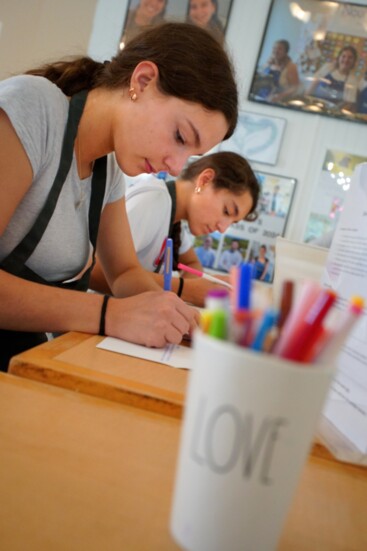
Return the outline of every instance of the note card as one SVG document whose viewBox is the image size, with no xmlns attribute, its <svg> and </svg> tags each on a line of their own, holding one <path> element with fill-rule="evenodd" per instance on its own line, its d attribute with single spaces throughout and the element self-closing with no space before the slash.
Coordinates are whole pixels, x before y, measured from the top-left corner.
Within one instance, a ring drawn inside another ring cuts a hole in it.
<svg viewBox="0 0 367 551">
<path fill-rule="evenodd" d="M 96 346 L 99 348 L 118 353 L 136 357 L 151 361 L 168 365 L 175 368 L 180 368 L 191 369 L 191 359 L 192 351 L 189 347 L 181 346 L 183 345 L 170 344 L 163 348 L 149 348 L 141 345 L 135 344 L 111 337 L 107 337 Z"/>
</svg>

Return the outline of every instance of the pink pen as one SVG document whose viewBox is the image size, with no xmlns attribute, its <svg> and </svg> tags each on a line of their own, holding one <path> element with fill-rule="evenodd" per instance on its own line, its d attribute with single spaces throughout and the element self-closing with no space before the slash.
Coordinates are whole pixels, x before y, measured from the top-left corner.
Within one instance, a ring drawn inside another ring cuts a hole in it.
<svg viewBox="0 0 367 551">
<path fill-rule="evenodd" d="M 303 319 L 299 320 L 297 328 L 293 335 L 293 338 L 287 341 L 284 346 L 280 356 L 287 359 L 295 361 L 306 362 L 308 357 L 308 352 L 315 344 L 317 340 L 323 333 L 323 328 L 322 324 L 325 317 L 334 303 L 337 296 L 334 291 L 326 289 L 321 289 L 317 297 L 309 306 Z"/>
<path fill-rule="evenodd" d="M 355 324 L 363 312 L 364 306 L 364 301 L 362 297 L 357 296 L 351 298 L 348 308 L 341 316 L 339 322 L 335 328 L 328 333 L 327 337 L 323 341 L 320 352 L 316 355 L 316 363 L 333 364 L 347 338 Z"/>
<path fill-rule="evenodd" d="M 290 341 L 294 340 L 296 334 L 300 325 L 303 321 L 306 312 L 309 306 L 316 298 L 321 290 L 321 286 L 317 282 L 306 280 L 302 284 L 298 299 L 292 303 L 291 311 L 288 314 L 280 333 L 280 335 L 273 349 L 273 353 L 277 355 L 282 356 L 283 351 Z"/>
<path fill-rule="evenodd" d="M 178 263 L 178 269 L 197 276 L 212 282 L 226 287 L 230 289 L 232 289 L 232 285 L 222 280 L 211 275 L 191 267 L 185 265 L 181 263 Z"/>
</svg>

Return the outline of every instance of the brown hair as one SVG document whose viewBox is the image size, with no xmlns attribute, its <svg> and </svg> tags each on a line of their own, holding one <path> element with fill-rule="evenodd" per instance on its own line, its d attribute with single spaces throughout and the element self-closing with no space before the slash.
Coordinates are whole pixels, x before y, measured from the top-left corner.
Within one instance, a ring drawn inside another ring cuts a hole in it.
<svg viewBox="0 0 367 551">
<path fill-rule="evenodd" d="M 215 173 L 213 184 L 215 190 L 225 189 L 239 196 L 246 191 L 250 192 L 253 202 L 252 207 L 245 219 L 251 220 L 255 219 L 256 209 L 260 193 L 260 185 L 251 167 L 245 158 L 235 152 L 221 152 L 205 155 L 187 166 L 180 174 L 179 179 L 184 180 L 193 180 L 204 170 L 211 167 Z"/>
<path fill-rule="evenodd" d="M 236 126 L 238 113 L 238 93 L 232 64 L 225 50 L 211 35 L 201 28 L 185 23 L 163 23 L 142 32 L 128 42 L 124 48 L 109 62 L 97 62 L 88 57 L 75 58 L 45 65 L 39 68 L 28 71 L 27 74 L 43 76 L 56 84 L 68 97 L 84 89 L 103 87 L 112 89 L 128 87 L 135 67 L 143 60 L 148 60 L 156 64 L 159 70 L 159 80 L 158 85 L 162 93 L 188 101 L 200 104 L 210 111 L 221 111 L 226 119 L 229 127 L 225 139 L 231 136 Z"/>
</svg>

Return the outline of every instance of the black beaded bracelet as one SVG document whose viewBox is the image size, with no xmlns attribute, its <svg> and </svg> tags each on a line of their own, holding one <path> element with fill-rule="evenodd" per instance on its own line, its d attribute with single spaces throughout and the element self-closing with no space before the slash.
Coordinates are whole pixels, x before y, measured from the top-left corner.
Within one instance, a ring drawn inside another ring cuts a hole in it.
<svg viewBox="0 0 367 551">
<path fill-rule="evenodd" d="M 100 317 L 99 333 L 98 334 L 102 336 L 105 336 L 105 322 L 107 306 L 108 300 L 112 297 L 109 295 L 104 295 L 102 305 Z"/>
<path fill-rule="evenodd" d="M 184 285 L 184 279 L 181 275 L 179 278 L 179 285 L 177 293 L 177 296 L 181 297 Z"/>
</svg>

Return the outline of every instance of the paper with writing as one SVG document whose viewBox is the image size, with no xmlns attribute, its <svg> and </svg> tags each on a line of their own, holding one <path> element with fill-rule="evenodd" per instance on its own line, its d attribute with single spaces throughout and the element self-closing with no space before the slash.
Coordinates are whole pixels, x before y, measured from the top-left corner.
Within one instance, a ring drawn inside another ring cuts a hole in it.
<svg viewBox="0 0 367 551">
<path fill-rule="evenodd" d="M 165 364 L 175 368 L 180 368 L 191 369 L 191 360 L 192 350 L 188 347 L 172 344 L 168 345 L 164 348 L 150 348 L 111 337 L 107 337 L 96 346 L 98 347 L 110 351 L 140 358 L 159 363 Z"/>
<path fill-rule="evenodd" d="M 352 295 L 359 295 L 367 301 L 367 162 L 357 166 L 352 178 L 351 187 L 348 192 L 328 256 L 324 275 L 322 281 L 325 286 L 336 291 L 339 295 L 338 306 L 341 310 L 345 310 Z M 338 371 L 327 400 L 323 415 L 351 444 L 351 450 L 354 446 L 362 453 L 362 457 L 367 458 L 367 313 L 366 308 L 342 348 L 337 360 Z"/>
</svg>

